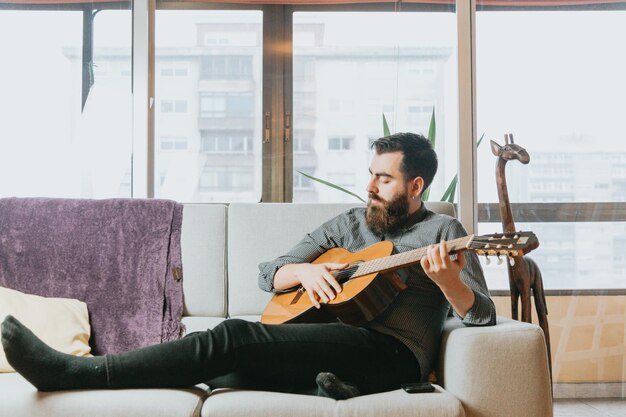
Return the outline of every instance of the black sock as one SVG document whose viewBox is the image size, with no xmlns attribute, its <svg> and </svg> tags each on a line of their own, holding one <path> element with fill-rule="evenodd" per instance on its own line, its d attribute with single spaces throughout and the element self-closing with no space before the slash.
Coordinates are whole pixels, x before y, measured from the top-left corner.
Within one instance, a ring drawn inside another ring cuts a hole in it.
<svg viewBox="0 0 626 417">
<path fill-rule="evenodd" d="M 87 388 L 107 388 L 107 380 L 104 357 L 79 357 L 58 352 L 47 345 L 36 336 L 26 327 L 15 318 L 9 315 L 4 320 L 1 327 L 1 341 L 9 364 L 40 391 L 52 391 Z"/>
<path fill-rule="evenodd" d="M 316 376 L 316 381 L 318 388 L 317 395 L 320 396 L 332 398 L 336 400 L 342 400 L 358 396 L 360 395 L 359 389 L 353 385 L 342 381 L 332 373 L 328 372 L 321 372 Z"/>
</svg>

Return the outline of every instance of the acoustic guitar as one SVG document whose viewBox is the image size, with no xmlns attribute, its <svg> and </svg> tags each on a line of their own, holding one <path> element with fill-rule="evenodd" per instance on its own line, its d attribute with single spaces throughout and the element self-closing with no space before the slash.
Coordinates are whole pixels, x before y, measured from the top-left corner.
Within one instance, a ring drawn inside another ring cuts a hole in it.
<svg viewBox="0 0 626 417">
<path fill-rule="evenodd" d="M 427 247 L 420 248 L 392 255 L 393 245 L 391 241 L 382 241 L 354 254 L 342 248 L 333 248 L 324 253 L 311 263 L 348 263 L 348 268 L 331 273 L 342 286 L 342 292 L 319 309 L 315 308 L 302 286 L 296 287 L 293 291 L 274 295 L 263 312 L 260 322 L 268 324 L 297 323 L 318 323 L 339 321 L 354 325 L 362 325 L 372 320 L 388 307 L 399 292 L 407 287 L 394 271 L 398 269 L 417 264 L 427 252 Z M 486 256 L 497 256 L 500 262 L 503 256 L 508 257 L 511 263 L 516 256 L 522 256 L 538 247 L 538 240 L 532 232 L 517 232 L 479 236 L 471 235 L 446 242 L 450 253 L 460 253 L 467 250 Z"/>
</svg>

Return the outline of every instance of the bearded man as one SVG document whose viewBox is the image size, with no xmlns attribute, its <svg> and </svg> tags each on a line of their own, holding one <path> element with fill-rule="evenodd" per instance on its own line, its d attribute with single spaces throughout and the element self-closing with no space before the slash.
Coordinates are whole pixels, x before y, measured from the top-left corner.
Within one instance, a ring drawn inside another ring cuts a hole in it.
<svg viewBox="0 0 626 417">
<path fill-rule="evenodd" d="M 437 157 L 428 140 L 421 135 L 401 133 L 376 140 L 372 145 L 375 152 L 371 162 L 367 207 L 354 208 L 325 223 L 308 235 L 285 255 L 260 265 L 259 284 L 262 290 L 275 292 L 290 291 L 302 285 L 315 308 L 333 299 L 343 289 L 331 272 L 345 268 L 345 264 L 311 264 L 313 260 L 329 249 L 340 247 L 354 253 L 383 240 L 392 241 L 396 253 L 428 246 L 428 251 L 419 264 L 396 271 L 407 286 L 378 317 L 361 326 L 336 323 L 270 325 L 234 319 L 226 320 L 211 330 L 193 333 L 179 340 L 118 354 L 89 358 L 66 355 L 51 349 L 12 316 L 7 317 L 2 324 L 2 343 L 9 363 L 38 389 L 43 391 L 94 388 L 168 388 L 189 387 L 204 381 L 213 387 L 229 386 L 314 394 L 339 399 L 396 389 L 402 384 L 425 380 L 433 367 L 439 347 L 441 331 L 449 309 L 468 326 L 495 325 L 495 311 L 476 255 L 468 252 L 451 259 L 445 241 L 467 235 L 462 226 L 455 218 L 430 212 L 421 201 L 422 192 L 430 185 L 437 170 Z"/>
</svg>

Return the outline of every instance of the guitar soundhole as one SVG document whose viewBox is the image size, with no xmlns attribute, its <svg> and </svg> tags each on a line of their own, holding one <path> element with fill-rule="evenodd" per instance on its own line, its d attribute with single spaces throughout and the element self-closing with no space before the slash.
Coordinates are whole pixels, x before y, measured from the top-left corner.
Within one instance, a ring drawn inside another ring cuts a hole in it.
<svg viewBox="0 0 626 417">
<path fill-rule="evenodd" d="M 347 268 L 338 272 L 335 276 L 335 277 L 340 284 L 342 284 L 349 280 L 356 271 L 358 268 L 358 264 L 365 262 L 361 260 L 358 261 L 354 262 Z"/>
</svg>

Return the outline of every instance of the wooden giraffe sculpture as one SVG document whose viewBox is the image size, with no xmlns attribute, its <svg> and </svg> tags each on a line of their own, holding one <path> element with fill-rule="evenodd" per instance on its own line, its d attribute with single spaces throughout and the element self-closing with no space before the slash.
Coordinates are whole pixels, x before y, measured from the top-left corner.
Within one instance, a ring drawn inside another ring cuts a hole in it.
<svg viewBox="0 0 626 417">
<path fill-rule="evenodd" d="M 537 265 L 531 258 L 523 256 L 515 256 L 507 265 L 511 297 L 511 311 L 513 319 L 518 320 L 518 298 L 521 298 L 521 307 L 522 321 L 530 323 L 532 318 L 531 294 L 534 298 L 539 324 L 545 335 L 550 373 L 552 376 L 550 341 L 547 314 L 548 314 L 541 273 Z M 514 143 L 512 134 L 507 134 L 505 138 L 505 145 L 502 146 L 491 140 L 491 149 L 494 155 L 498 157 L 496 165 L 496 177 L 502 226 L 504 232 L 516 232 L 509 199 L 505 173 L 505 167 L 508 161 L 517 160 L 523 164 L 528 164 L 531 158 L 525 149 Z"/>
</svg>

